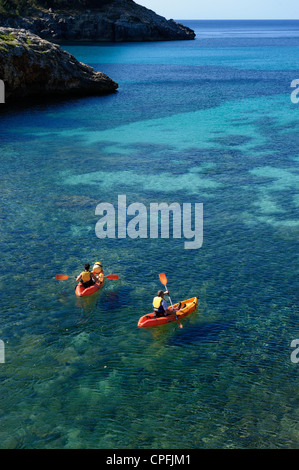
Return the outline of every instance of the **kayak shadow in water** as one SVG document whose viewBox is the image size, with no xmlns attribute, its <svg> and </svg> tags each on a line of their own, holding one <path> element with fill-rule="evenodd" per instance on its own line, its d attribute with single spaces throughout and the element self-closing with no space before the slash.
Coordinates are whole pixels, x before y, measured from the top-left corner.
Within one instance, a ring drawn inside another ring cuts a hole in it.
<svg viewBox="0 0 299 470">
<path fill-rule="evenodd" d="M 76 306 L 80 308 L 82 308 L 85 313 L 92 313 L 95 309 L 98 303 L 101 296 L 102 292 L 103 291 L 99 290 L 98 291 L 89 296 L 77 297 L 76 300 Z"/>
<path fill-rule="evenodd" d="M 82 297 L 76 297 L 76 306 L 82 309 L 84 312 L 89 314 L 94 312 L 96 309 L 100 309 L 102 313 L 103 312 L 109 312 L 119 310 L 125 305 L 130 303 L 131 299 L 130 288 L 123 288 L 115 290 L 105 290 L 105 285 L 104 287 L 91 295 Z"/>
<path fill-rule="evenodd" d="M 213 341 L 213 340 L 218 341 L 220 334 L 224 331 L 234 326 L 236 322 L 235 320 L 231 320 L 227 321 L 219 321 L 212 323 L 202 323 L 194 327 L 186 329 L 181 329 L 179 335 L 176 335 L 170 338 L 169 344 L 177 346 L 183 346 L 200 342 Z"/>
<path fill-rule="evenodd" d="M 107 311 L 111 311 L 120 310 L 124 306 L 129 305 L 131 301 L 131 293 L 132 289 L 128 287 L 121 287 L 120 289 L 110 290 L 103 290 L 101 298 L 101 309 Z"/>
<path fill-rule="evenodd" d="M 72 297 L 69 292 L 61 291 L 63 292 L 56 293 L 56 298 L 58 302 L 62 304 L 66 304 L 69 303 L 69 299 L 72 298 Z"/>
</svg>

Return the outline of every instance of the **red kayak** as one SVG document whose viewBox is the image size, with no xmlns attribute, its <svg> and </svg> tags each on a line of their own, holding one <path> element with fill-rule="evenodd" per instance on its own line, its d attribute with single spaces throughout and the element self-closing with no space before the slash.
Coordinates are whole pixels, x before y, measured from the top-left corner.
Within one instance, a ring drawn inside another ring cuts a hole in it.
<svg viewBox="0 0 299 470">
<path fill-rule="evenodd" d="M 102 280 L 97 282 L 91 286 L 86 288 L 85 289 L 80 281 L 76 287 L 75 292 L 78 297 L 88 296 L 91 295 L 101 289 L 104 283 L 104 279 Z"/>
<path fill-rule="evenodd" d="M 141 317 L 138 322 L 138 327 L 152 327 L 157 326 L 171 322 L 176 321 L 176 316 L 178 320 L 188 315 L 195 310 L 198 304 L 198 299 L 199 298 L 195 297 L 181 302 L 182 306 L 185 304 L 186 305 L 176 312 L 176 315 L 173 314 L 161 317 L 156 318 L 154 312 L 148 314 Z M 174 304 L 174 308 L 178 306 L 178 304 Z"/>
</svg>

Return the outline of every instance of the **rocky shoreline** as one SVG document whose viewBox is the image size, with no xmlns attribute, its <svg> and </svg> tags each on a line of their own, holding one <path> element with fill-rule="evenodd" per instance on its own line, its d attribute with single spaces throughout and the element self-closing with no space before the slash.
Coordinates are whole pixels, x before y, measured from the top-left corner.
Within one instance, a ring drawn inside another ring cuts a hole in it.
<svg viewBox="0 0 299 470">
<path fill-rule="evenodd" d="M 102 72 L 97 72 L 91 67 L 78 61 L 70 54 L 60 48 L 59 43 L 82 41 L 89 42 L 126 42 L 149 41 L 184 40 L 195 39 L 195 32 L 183 25 L 172 20 L 167 20 L 163 17 L 131 0 L 106 0 L 100 9 L 93 10 L 83 9 L 79 10 L 55 11 L 38 8 L 32 8 L 24 14 L 0 14 L 0 83 L 5 85 L 5 101 L 12 101 L 21 98 L 59 95 L 61 96 L 114 93 L 119 85 Z"/>
<path fill-rule="evenodd" d="M 195 34 L 193 30 L 173 20 L 168 20 L 152 11 L 136 3 L 132 0 L 116 0 L 101 9 L 93 10 L 69 11 L 56 11 L 36 9 L 31 11 L 30 15 L 21 16 L 5 15 L 0 15 L 0 26 L 11 27 L 19 29 L 25 29 L 45 39 L 58 42 L 67 41 L 125 42 L 177 40 L 191 40 L 195 38 Z"/>
<path fill-rule="evenodd" d="M 5 85 L 5 101 L 13 101 L 22 98 L 53 95 L 60 96 L 102 94 L 115 92 L 119 85 L 103 73 L 96 71 L 91 67 L 78 61 L 75 57 L 54 44 L 24 29 L 0 28 L 0 76 Z"/>
</svg>

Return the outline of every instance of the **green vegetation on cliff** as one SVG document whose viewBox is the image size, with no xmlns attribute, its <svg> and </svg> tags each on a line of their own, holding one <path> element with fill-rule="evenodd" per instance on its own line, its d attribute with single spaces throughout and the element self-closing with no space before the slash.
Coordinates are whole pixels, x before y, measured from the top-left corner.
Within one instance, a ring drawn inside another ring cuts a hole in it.
<svg viewBox="0 0 299 470">
<path fill-rule="evenodd" d="M 71 2 L 68 0 L 0 0 L 0 13 L 10 13 L 19 15 L 27 12 L 31 8 L 51 8 L 55 10 L 59 10 L 62 9 L 66 10 L 70 9 L 74 10 L 87 9 L 98 9 L 106 5 L 114 2 L 114 0 L 72 0 Z"/>
<path fill-rule="evenodd" d="M 72 0 L 0 0 L 0 26 L 27 30 L 45 39 L 52 41 L 86 41 L 119 42 L 177 40 L 187 40 L 196 38 L 194 31 L 180 23 L 165 18 L 161 16 L 132 0 Z"/>
</svg>

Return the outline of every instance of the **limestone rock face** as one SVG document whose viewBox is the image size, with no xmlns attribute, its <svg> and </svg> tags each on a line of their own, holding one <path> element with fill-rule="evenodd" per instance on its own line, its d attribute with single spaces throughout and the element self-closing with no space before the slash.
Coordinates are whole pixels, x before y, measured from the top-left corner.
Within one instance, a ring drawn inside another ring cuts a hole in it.
<svg viewBox="0 0 299 470">
<path fill-rule="evenodd" d="M 195 39 L 195 34 L 193 30 L 173 20 L 169 20 L 140 5 L 136 4 L 133 0 L 114 0 L 99 9 L 67 12 L 66 11 L 32 10 L 30 15 L 17 17 L 0 15 L 0 25 L 10 27 L 27 29 L 45 39 L 56 41 L 107 41 L 112 42 L 145 41 L 178 40 Z"/>
<path fill-rule="evenodd" d="M 75 57 L 62 49 L 59 45 L 49 42 L 26 30 L 0 27 L 0 77 L 5 83 L 5 97 L 7 101 L 22 97 L 46 95 L 95 94 L 104 94 L 113 92 L 118 88 L 118 84 L 102 73 L 96 71 L 91 67 L 78 61 Z"/>
</svg>

